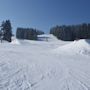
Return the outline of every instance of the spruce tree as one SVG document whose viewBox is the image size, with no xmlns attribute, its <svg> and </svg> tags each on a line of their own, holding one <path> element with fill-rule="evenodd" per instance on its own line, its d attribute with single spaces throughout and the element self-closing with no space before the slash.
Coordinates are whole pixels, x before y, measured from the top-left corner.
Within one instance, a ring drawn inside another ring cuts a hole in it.
<svg viewBox="0 0 90 90">
<path fill-rule="evenodd" d="M 5 20 L 7 21 L 3 21 L 1 26 L 2 26 L 3 35 L 3 39 L 9 42 L 11 42 L 12 33 L 12 29 L 10 20 Z"/>
</svg>

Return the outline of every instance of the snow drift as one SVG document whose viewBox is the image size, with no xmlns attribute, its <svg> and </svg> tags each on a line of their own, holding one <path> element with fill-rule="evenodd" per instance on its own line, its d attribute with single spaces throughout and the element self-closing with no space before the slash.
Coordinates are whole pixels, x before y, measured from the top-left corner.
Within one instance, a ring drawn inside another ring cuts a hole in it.
<svg viewBox="0 0 90 90">
<path fill-rule="evenodd" d="M 15 38 L 15 39 L 12 40 L 11 44 L 15 44 L 20 45 L 20 41 L 19 40 Z"/>
<path fill-rule="evenodd" d="M 90 55 L 90 40 L 88 39 L 84 40 L 86 39 L 81 39 L 83 40 L 77 40 L 68 44 L 61 47 L 61 46 L 58 48 L 54 50 L 54 51 L 58 53 L 63 52 L 67 52 L 68 55 L 68 52 L 75 53 L 80 53 L 86 55 Z"/>
</svg>

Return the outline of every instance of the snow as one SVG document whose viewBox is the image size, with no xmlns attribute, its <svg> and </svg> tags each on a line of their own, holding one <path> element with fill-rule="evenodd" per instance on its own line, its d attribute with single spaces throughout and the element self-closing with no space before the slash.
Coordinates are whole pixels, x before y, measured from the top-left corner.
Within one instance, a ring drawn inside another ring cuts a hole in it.
<svg viewBox="0 0 90 90">
<path fill-rule="evenodd" d="M 38 40 L 43 41 L 50 41 L 48 42 L 53 41 L 54 41 L 54 42 L 59 40 L 53 35 L 51 34 L 41 34 L 43 35 L 38 35 Z"/>
<path fill-rule="evenodd" d="M 20 43 L 18 39 L 14 38 L 13 37 L 11 44 L 15 44 L 20 45 Z"/>
<path fill-rule="evenodd" d="M 86 39 L 87 40 L 82 39 L 82 40 L 75 41 L 67 45 L 65 45 L 54 50 L 56 52 L 60 52 L 62 49 L 62 52 L 68 52 L 66 53 L 71 54 L 72 52 L 75 53 L 81 54 L 79 53 L 86 55 L 84 54 L 90 55 L 90 40 Z"/>
<path fill-rule="evenodd" d="M 23 40 L 19 40 L 14 38 L 12 42 L 10 44 L 8 43 L 4 43 L 0 44 L 0 90 L 89 90 L 90 88 L 90 52 L 90 40 L 80 40 L 72 42 L 68 42 L 60 41 L 56 39 L 54 39 L 50 36 L 52 39 L 52 41 L 47 41 L 49 42 L 43 41 L 37 41 Z"/>
</svg>

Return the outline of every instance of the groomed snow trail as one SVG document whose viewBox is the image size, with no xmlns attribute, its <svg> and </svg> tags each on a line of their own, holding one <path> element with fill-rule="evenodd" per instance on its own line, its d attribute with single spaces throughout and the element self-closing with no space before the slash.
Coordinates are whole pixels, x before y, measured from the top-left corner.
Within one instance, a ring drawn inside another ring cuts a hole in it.
<svg viewBox="0 0 90 90">
<path fill-rule="evenodd" d="M 11 44 L 6 43 L 0 44 L 0 90 L 90 90 L 90 58 L 89 53 L 85 53 L 88 52 L 89 52 L 89 43 L 87 46 L 87 42 L 83 41 L 82 40 L 77 42 L 77 41 L 73 43 L 67 44 L 61 41 L 49 42 L 44 42 L 26 41 L 28 40 L 21 41 L 15 40 L 19 43 L 15 43 L 15 42 Z M 72 46 L 75 44 L 77 46 Z M 83 51 L 83 53 L 81 52 L 79 51 Z M 86 45 L 87 47 L 87 48 L 85 47 Z M 84 43 L 84 47 L 83 45 Z"/>
<path fill-rule="evenodd" d="M 61 61 L 64 66 L 65 64 L 65 66 L 68 70 L 68 74 L 69 72 L 68 76 L 70 77 L 66 78 L 69 80 L 67 80 L 67 84 L 69 88 L 67 89 L 72 90 L 90 90 L 90 72 L 89 67 L 90 69 L 90 52 L 89 54 L 90 50 L 90 40 L 78 40 L 80 41 L 75 41 L 67 45 L 65 45 L 54 50 L 54 54 L 56 54 L 56 56 L 60 59 L 60 63 Z"/>
</svg>

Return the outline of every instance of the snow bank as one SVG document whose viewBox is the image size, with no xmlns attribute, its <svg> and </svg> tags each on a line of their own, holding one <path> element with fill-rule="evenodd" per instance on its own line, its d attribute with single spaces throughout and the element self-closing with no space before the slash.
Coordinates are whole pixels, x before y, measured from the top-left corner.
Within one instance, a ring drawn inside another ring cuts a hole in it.
<svg viewBox="0 0 90 90">
<path fill-rule="evenodd" d="M 11 44 L 15 44 L 20 45 L 20 41 L 14 37 L 13 36 Z"/>
<path fill-rule="evenodd" d="M 90 40 L 87 40 L 83 39 L 81 40 L 75 41 L 71 43 L 60 47 L 54 50 L 55 52 L 59 53 L 64 51 L 65 52 L 69 52 L 70 55 L 73 51 L 75 53 L 88 54 L 90 55 Z"/>
</svg>

